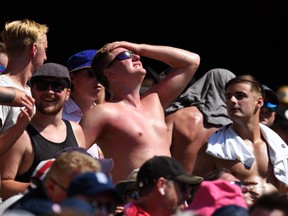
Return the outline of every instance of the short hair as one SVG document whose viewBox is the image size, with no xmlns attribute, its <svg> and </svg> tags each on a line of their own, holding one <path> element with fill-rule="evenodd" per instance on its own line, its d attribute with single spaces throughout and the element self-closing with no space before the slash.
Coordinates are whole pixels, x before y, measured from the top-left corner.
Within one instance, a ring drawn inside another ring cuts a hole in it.
<svg viewBox="0 0 288 216">
<path fill-rule="evenodd" d="M 254 77 L 252 75 L 247 74 L 243 75 L 240 75 L 235 77 L 228 81 L 225 86 L 225 92 L 229 86 L 240 83 L 246 83 L 250 84 L 251 88 L 251 90 L 262 96 L 264 99 L 265 95 L 264 90 L 263 91 L 262 85 L 259 80 L 258 80 Z"/>
<path fill-rule="evenodd" d="M 212 181 L 215 180 L 219 179 L 223 174 L 227 173 L 232 174 L 232 173 L 229 169 L 222 167 L 224 168 L 220 168 L 216 170 L 210 172 L 203 178 L 206 180 Z"/>
<path fill-rule="evenodd" d="M 93 171 L 96 172 L 101 171 L 101 165 L 98 160 L 97 160 L 91 156 L 81 152 L 77 151 L 68 151 L 60 154 L 53 163 L 45 178 L 46 179 L 47 179 L 52 176 L 62 176 L 66 178 L 71 178 L 71 180 L 74 176 L 79 174 L 83 172 Z"/>
<path fill-rule="evenodd" d="M 112 60 L 113 59 L 113 55 L 111 53 L 111 49 L 109 49 L 110 42 L 98 50 L 96 54 L 94 56 L 92 60 L 91 67 L 97 79 L 105 88 L 109 90 L 109 83 L 104 73 L 104 71 Z"/>
<path fill-rule="evenodd" d="M 259 209 L 264 209 L 270 211 L 276 210 L 277 209 L 282 211 L 286 214 L 284 215 L 288 215 L 288 197 L 286 193 L 275 192 L 271 192 L 271 193 L 261 195 L 260 197 L 256 199 L 254 203 L 250 206 L 249 211 L 250 215 L 254 210 L 261 208 Z"/>
<path fill-rule="evenodd" d="M 10 22 L 6 22 L 4 28 L 1 33 L 2 38 L 5 45 L 8 56 L 12 56 L 19 52 L 20 53 L 24 52 L 24 51 L 26 47 L 35 43 L 38 43 L 43 35 L 43 34 L 47 34 L 47 33 L 49 29 L 47 25 L 38 23 L 33 20 L 27 19 L 23 19 L 21 20 L 17 20 Z"/>
</svg>

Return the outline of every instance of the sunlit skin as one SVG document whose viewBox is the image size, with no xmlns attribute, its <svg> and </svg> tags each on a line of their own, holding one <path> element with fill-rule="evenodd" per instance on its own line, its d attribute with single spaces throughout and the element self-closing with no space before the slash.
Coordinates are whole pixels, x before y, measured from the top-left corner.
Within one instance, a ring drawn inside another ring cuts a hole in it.
<svg viewBox="0 0 288 216">
<path fill-rule="evenodd" d="M 259 116 L 261 107 L 263 102 L 263 97 L 251 89 L 251 85 L 248 83 L 237 83 L 228 87 L 226 91 L 226 103 L 228 115 L 233 122 L 233 129 L 243 140 L 247 146 L 254 154 L 255 160 L 251 167 L 245 167 L 239 160 L 225 160 L 217 158 L 203 152 L 205 151 L 206 147 L 202 147 L 200 158 L 206 160 L 205 164 L 199 160 L 195 174 L 200 175 L 205 175 L 206 168 L 212 171 L 224 167 L 231 171 L 235 177 L 248 186 L 251 191 L 251 199 L 256 199 L 260 194 L 283 190 L 283 184 L 274 175 L 272 166 L 269 159 L 268 150 L 266 142 L 261 135 L 260 127 L 259 126 L 260 120 Z M 203 164 L 202 170 L 201 172 L 199 164 Z"/>
<path fill-rule="evenodd" d="M 36 112 L 30 124 L 46 139 L 51 142 L 58 143 L 64 142 L 67 136 L 67 128 L 62 118 L 62 109 L 65 102 L 70 97 L 70 89 L 66 87 L 61 92 L 57 92 L 52 89 L 51 84 L 49 84 L 48 88 L 44 90 L 38 90 L 33 83 L 31 87 L 32 94 L 35 100 Z M 23 182 L 15 181 L 16 175 L 21 175 L 27 172 L 32 165 L 35 155 L 34 149 L 27 131 L 24 131 L 20 137 L 13 146 L 4 156 L 0 158 L 2 179 L 1 195 L 4 200 L 11 196 L 20 192 L 24 192 L 29 184 L 29 182 Z M 86 147 L 84 134 L 82 129 L 78 123 L 70 121 L 71 126 L 77 142 L 80 147 Z M 54 80 L 52 79 L 45 79 L 46 82 Z"/>
<path fill-rule="evenodd" d="M 109 81 L 109 90 L 111 93 L 111 98 L 106 102 L 98 105 L 86 112 L 80 123 L 83 129 L 88 147 L 94 143 L 98 144 L 106 157 L 114 159 L 114 167 L 112 171 L 112 178 L 115 183 L 121 180 L 126 179 L 131 171 L 141 166 L 143 162 L 155 155 L 164 155 L 171 156 L 169 146 L 168 130 L 165 121 L 164 109 L 168 107 L 171 103 L 184 89 L 196 71 L 200 60 L 198 55 L 185 50 L 172 47 L 130 43 L 131 42 L 114 42 L 106 46 L 110 49 L 111 61 L 120 53 L 124 51 L 133 51 L 134 54 L 130 58 L 120 61 L 116 61 L 103 71 L 105 76 Z M 169 75 L 142 95 L 140 95 L 140 88 L 143 80 L 146 74 L 146 71 L 142 64 L 140 55 L 164 62 L 173 67 Z"/>
</svg>

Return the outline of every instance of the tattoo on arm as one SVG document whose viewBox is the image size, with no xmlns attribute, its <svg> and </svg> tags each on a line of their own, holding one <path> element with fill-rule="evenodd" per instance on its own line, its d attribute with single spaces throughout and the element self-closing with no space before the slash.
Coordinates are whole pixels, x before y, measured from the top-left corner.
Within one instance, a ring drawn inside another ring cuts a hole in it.
<svg viewBox="0 0 288 216">
<path fill-rule="evenodd" d="M 1 92 L 0 90 L 0 102 L 5 103 L 10 103 L 14 100 L 16 92 L 15 94 L 15 90 L 13 90 L 9 92 Z"/>
</svg>

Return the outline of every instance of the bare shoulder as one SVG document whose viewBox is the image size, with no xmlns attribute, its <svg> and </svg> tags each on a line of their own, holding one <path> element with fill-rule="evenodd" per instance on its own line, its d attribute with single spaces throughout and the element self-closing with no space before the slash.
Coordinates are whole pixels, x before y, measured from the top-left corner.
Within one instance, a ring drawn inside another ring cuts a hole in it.
<svg viewBox="0 0 288 216">
<path fill-rule="evenodd" d="M 82 131 L 82 127 L 76 122 L 72 121 L 69 121 L 69 122 L 71 126 L 73 131 L 80 131 L 78 130 Z"/>
<path fill-rule="evenodd" d="M 11 169 L 12 172 L 13 167 L 17 166 L 18 167 L 24 160 L 25 162 L 24 157 L 26 158 L 26 155 L 30 155 L 31 154 L 33 150 L 30 138 L 27 132 L 25 131 L 24 131 L 17 141 L 14 144 L 11 149 L 4 154 L 0 157 L 1 170 L 10 169 Z M 18 170 L 18 168 L 15 168 L 15 170 Z"/>
<path fill-rule="evenodd" d="M 207 153 L 206 151 L 207 147 L 207 143 L 200 148 L 197 154 L 196 161 L 193 172 L 194 175 L 205 176 L 210 172 L 214 170 L 215 170 L 216 165 L 215 158 Z"/>
</svg>

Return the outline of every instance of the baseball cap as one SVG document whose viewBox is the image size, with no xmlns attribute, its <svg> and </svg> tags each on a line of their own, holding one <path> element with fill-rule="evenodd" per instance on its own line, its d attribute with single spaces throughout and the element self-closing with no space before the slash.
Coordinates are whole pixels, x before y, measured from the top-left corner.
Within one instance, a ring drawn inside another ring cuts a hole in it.
<svg viewBox="0 0 288 216">
<path fill-rule="evenodd" d="M 285 128 L 288 127 L 288 108 L 284 106 L 279 106 L 276 112 L 275 123 L 276 124 L 278 124 Z"/>
<path fill-rule="evenodd" d="M 213 181 L 203 181 L 195 193 L 193 201 L 187 208 L 186 210 L 192 210 L 196 213 L 205 216 L 209 216 L 213 214 L 216 210 L 224 206 L 231 205 L 236 205 L 243 208 L 247 209 L 248 207 L 243 197 L 242 190 L 238 185 L 232 184 L 226 180 L 218 179 Z"/>
<path fill-rule="evenodd" d="M 97 196 L 105 192 L 109 192 L 113 195 L 114 201 L 119 202 L 121 201 L 121 197 L 115 187 L 111 179 L 107 177 L 105 173 L 101 172 L 86 172 L 80 174 L 73 178 L 68 188 L 67 193 L 69 197 L 77 195 L 82 195 L 92 197 Z"/>
<path fill-rule="evenodd" d="M 280 86 L 277 91 L 277 94 L 280 101 L 284 103 L 288 103 L 288 86 L 286 85 L 282 85 L 284 86 Z"/>
<path fill-rule="evenodd" d="M 73 55 L 67 60 L 66 65 L 71 74 L 71 72 L 79 70 L 85 68 L 91 68 L 91 63 L 93 58 L 97 51 L 98 50 L 92 49 L 88 49 L 90 50 L 84 50 L 77 53 Z"/>
<path fill-rule="evenodd" d="M 137 175 L 139 171 L 139 168 L 135 168 L 137 169 L 132 170 L 132 172 L 131 172 L 126 180 L 119 181 L 116 185 L 116 190 L 118 190 L 120 194 L 124 194 L 127 189 L 130 185 L 132 185 L 136 183 Z"/>
<path fill-rule="evenodd" d="M 269 102 L 272 102 L 274 104 L 279 105 L 279 100 L 277 94 L 271 89 L 266 85 L 262 84 L 262 87 L 265 93 L 265 97 L 268 96 L 270 100 Z"/>
<path fill-rule="evenodd" d="M 155 156 L 150 159 L 147 160 L 140 168 L 137 175 L 137 185 L 139 188 L 143 187 L 147 185 L 152 185 L 158 178 L 162 177 L 173 180 L 177 180 L 179 182 L 186 184 L 192 185 L 201 183 L 203 180 L 203 178 L 199 176 L 194 176 L 187 173 L 184 169 L 180 162 L 173 158 L 166 156 Z"/>
<path fill-rule="evenodd" d="M 51 159 L 44 160 L 39 163 L 33 172 L 31 178 L 31 186 L 37 186 L 39 182 L 41 182 L 44 178 L 49 170 L 51 166 L 55 160 L 55 158 L 51 158 Z"/>
<path fill-rule="evenodd" d="M 68 68 L 60 64 L 56 63 L 45 63 L 39 67 L 32 75 L 31 79 L 30 80 L 32 84 L 36 78 L 43 77 L 49 77 L 53 78 L 66 79 L 68 83 L 69 87 L 71 84 L 70 76 L 69 73 Z"/>
</svg>

